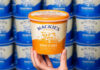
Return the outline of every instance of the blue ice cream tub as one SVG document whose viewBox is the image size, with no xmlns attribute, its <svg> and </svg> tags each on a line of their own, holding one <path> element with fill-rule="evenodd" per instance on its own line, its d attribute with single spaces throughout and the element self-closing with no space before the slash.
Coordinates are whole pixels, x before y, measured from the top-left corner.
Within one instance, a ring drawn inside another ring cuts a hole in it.
<svg viewBox="0 0 100 70">
<path fill-rule="evenodd" d="M 75 0 L 74 10 L 74 14 L 77 16 L 91 17 L 100 17 L 100 0 Z"/>
<path fill-rule="evenodd" d="M 83 44 L 85 45 L 81 44 L 83 45 L 77 44 L 77 53 L 76 66 L 77 70 L 100 70 L 100 45 L 87 45 Z"/>
<path fill-rule="evenodd" d="M 13 0 L 13 11 L 15 15 L 22 17 L 25 16 L 23 17 L 28 16 L 29 13 L 33 11 L 40 10 L 41 8 L 41 0 Z"/>
<path fill-rule="evenodd" d="M 12 31 L 12 20 L 11 16 L 9 17 L 0 17 L 0 44 L 3 44 L 13 42 Z"/>
<path fill-rule="evenodd" d="M 23 44 L 32 44 L 31 31 L 30 24 L 30 20 L 27 18 L 25 18 L 15 17 L 15 21 L 14 19 L 15 23 L 15 31 L 14 29 L 15 34 L 14 32 L 15 36 L 14 35 L 16 42 L 16 43 L 20 44 L 18 43 Z"/>
<path fill-rule="evenodd" d="M 82 18 L 78 17 L 76 19 L 76 34 L 75 32 L 76 36 L 75 34 L 75 39 L 77 43 L 86 44 L 91 44 L 91 45 L 95 44 L 99 44 L 100 42 L 100 18 L 90 18 L 80 17 Z"/>
<path fill-rule="evenodd" d="M 71 44 L 66 44 L 65 48 L 67 49 L 67 65 L 69 70 L 72 70 L 73 68 L 72 59 L 73 49 L 73 45 Z M 60 65 L 60 58 L 61 54 L 56 54 L 58 55 L 49 55 L 49 57 L 52 63 L 54 68 L 58 68 Z"/>
<path fill-rule="evenodd" d="M 71 16 L 68 20 L 67 24 L 67 28 L 66 37 L 66 44 L 68 44 L 73 43 L 74 39 L 74 35 L 73 32 L 74 34 L 73 29 L 73 17 Z"/>
<path fill-rule="evenodd" d="M 13 53 L 13 44 L 4 44 L 6 45 L 0 44 L 0 70 L 10 70 L 14 68 L 14 64 Z"/>
<path fill-rule="evenodd" d="M 72 13 L 72 0 L 44 0 L 43 7 L 43 9 L 47 9 L 58 10 L 65 11 L 71 13 Z"/>
<path fill-rule="evenodd" d="M 0 17 L 6 16 L 10 16 L 10 15 L 11 9 L 10 11 L 11 4 L 11 0 L 0 0 Z"/>
<path fill-rule="evenodd" d="M 32 45 L 21 44 L 17 44 L 16 46 L 17 52 L 17 61 L 16 66 L 17 70 L 36 70 L 33 66 L 31 59 L 31 51 Z"/>
</svg>

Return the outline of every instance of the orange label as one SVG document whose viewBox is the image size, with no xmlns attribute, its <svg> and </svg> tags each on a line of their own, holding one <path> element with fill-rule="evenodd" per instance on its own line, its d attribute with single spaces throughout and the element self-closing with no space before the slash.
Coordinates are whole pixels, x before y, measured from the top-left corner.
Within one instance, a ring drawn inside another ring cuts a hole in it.
<svg viewBox="0 0 100 70">
<path fill-rule="evenodd" d="M 61 53 L 64 48 L 65 44 L 66 30 L 67 22 L 63 22 L 60 24 L 61 23 L 57 24 L 37 24 L 40 22 L 37 23 L 33 22 L 35 23 L 31 22 L 31 26 L 32 32 L 31 30 L 32 34 L 32 38 L 34 50 L 38 51 L 37 52 L 37 53 L 42 54 L 57 54 Z"/>
<path fill-rule="evenodd" d="M 63 50 L 65 45 L 65 37 L 64 40 L 63 40 L 60 42 L 59 42 L 56 40 L 50 40 L 52 41 L 48 40 L 44 40 L 46 39 L 39 40 L 37 39 L 33 40 L 33 44 L 34 50 L 38 51 L 36 52 L 40 54 L 46 54 L 44 55 L 48 54 L 49 55 L 62 53 Z"/>
</svg>

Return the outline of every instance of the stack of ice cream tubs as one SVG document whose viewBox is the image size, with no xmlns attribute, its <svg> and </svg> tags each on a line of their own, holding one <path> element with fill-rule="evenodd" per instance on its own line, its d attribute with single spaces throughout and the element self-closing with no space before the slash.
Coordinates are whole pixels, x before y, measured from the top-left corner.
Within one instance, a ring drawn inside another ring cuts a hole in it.
<svg viewBox="0 0 100 70">
<path fill-rule="evenodd" d="M 11 0 L 0 0 L 0 70 L 3 70 L 12 69 L 14 65 L 13 64 L 13 45 L 12 42 L 13 44 L 12 30 L 12 24 L 11 9 Z"/>
<path fill-rule="evenodd" d="M 15 63 L 16 61 L 16 68 L 19 70 L 35 70 L 35 68 L 33 66 L 30 55 L 31 50 L 32 46 L 31 32 L 30 23 L 28 18 L 28 14 L 33 11 L 40 10 L 41 8 L 41 0 L 13 0 L 13 8 L 14 22 L 14 36 L 16 44 L 16 55 L 18 55 L 14 58 L 16 58 Z"/>
<path fill-rule="evenodd" d="M 67 31 L 66 34 L 67 32 L 66 39 L 66 45 L 65 46 L 68 51 L 67 52 L 67 60 L 68 64 L 67 62 L 68 68 L 70 70 L 74 69 L 73 68 L 72 60 L 73 48 L 73 29 L 72 31 L 73 21 L 72 8 L 72 0 L 44 0 L 43 5 L 43 9 L 44 9 L 48 10 L 46 9 L 53 10 L 58 10 L 65 11 L 69 13 L 70 13 L 70 17 L 68 21 L 67 25 L 66 29 L 67 27 Z M 60 63 L 60 54 L 56 55 L 51 55 L 49 56 L 51 60 L 51 62 L 52 62 L 54 67 L 56 68 L 59 67 Z"/>
<path fill-rule="evenodd" d="M 75 0 L 74 3 L 75 1 L 74 8 L 74 13 L 76 17 L 76 29 L 75 36 L 75 40 L 77 44 L 77 51 L 76 66 L 77 70 L 100 70 L 100 0 Z"/>
</svg>

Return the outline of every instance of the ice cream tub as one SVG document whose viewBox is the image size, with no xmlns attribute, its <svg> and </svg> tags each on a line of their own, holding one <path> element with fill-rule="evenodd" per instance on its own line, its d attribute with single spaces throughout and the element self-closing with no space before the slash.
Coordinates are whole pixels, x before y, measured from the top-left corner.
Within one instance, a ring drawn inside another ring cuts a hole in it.
<svg viewBox="0 0 100 70">
<path fill-rule="evenodd" d="M 87 45 L 82 45 L 78 44 L 77 47 L 77 54 L 76 67 L 78 70 L 100 70 L 100 45 L 96 45 L 92 46 L 91 44 L 91 46 Z"/>
<path fill-rule="evenodd" d="M 73 49 L 73 45 L 72 44 L 68 44 L 64 47 L 67 49 L 67 62 L 68 70 L 74 69 L 73 68 L 72 59 Z M 49 55 L 49 57 L 52 63 L 54 68 L 58 68 L 60 65 L 60 60 L 61 54 L 57 54 L 55 55 Z"/>
<path fill-rule="evenodd" d="M 27 45 L 23 44 L 25 45 L 21 44 L 17 44 L 16 46 L 17 52 L 17 60 L 16 58 L 17 62 L 16 60 L 17 64 L 16 62 L 16 68 L 19 70 L 34 70 L 35 68 L 33 66 L 31 59 L 31 51 L 32 45 Z"/>
<path fill-rule="evenodd" d="M 67 45 L 68 44 L 72 43 L 74 38 L 73 31 L 73 17 L 70 17 L 68 20 L 67 25 L 67 29 L 66 40 Z"/>
<path fill-rule="evenodd" d="M 0 17 L 0 44 L 8 43 L 11 42 L 12 38 L 12 18 L 10 17 Z"/>
<path fill-rule="evenodd" d="M 31 44 L 32 42 L 31 33 L 30 22 L 28 18 L 25 18 L 15 17 L 14 24 L 15 22 L 15 26 L 14 29 L 15 27 L 14 33 L 15 31 L 14 35 L 16 36 L 14 36 L 16 41 L 16 43 L 27 44 Z"/>
<path fill-rule="evenodd" d="M 67 12 L 72 13 L 72 0 L 44 0 L 43 8 L 45 9 L 58 10 L 66 11 Z"/>
<path fill-rule="evenodd" d="M 100 17 L 100 0 L 75 0 L 74 11 L 75 15 L 78 16 L 91 17 Z"/>
<path fill-rule="evenodd" d="M 14 65 L 13 64 L 14 60 L 13 62 L 13 44 L 9 44 L 1 45 L 0 43 L 0 70 L 5 70 L 12 69 Z"/>
<path fill-rule="evenodd" d="M 31 24 L 32 40 L 34 50 L 36 50 L 38 54 L 58 54 L 62 52 L 65 46 L 66 34 L 67 21 L 69 17 L 69 14 L 67 12 L 55 10 L 38 10 L 40 11 L 31 12 L 29 15 L 29 17 Z"/>
<path fill-rule="evenodd" d="M 91 45 L 95 44 L 99 44 L 100 42 L 100 18 L 84 18 L 86 17 L 82 18 L 78 17 L 76 19 L 76 36 L 75 34 L 76 37 L 75 38 L 77 43 L 86 44 L 93 44 Z"/>
<path fill-rule="evenodd" d="M 10 15 L 10 4 L 11 0 L 0 0 L 0 16 L 6 16 Z"/>
<path fill-rule="evenodd" d="M 41 0 L 14 0 L 14 4 L 15 6 L 14 7 L 15 15 L 22 16 L 28 16 L 29 13 L 33 11 L 40 10 L 41 8 Z"/>
</svg>

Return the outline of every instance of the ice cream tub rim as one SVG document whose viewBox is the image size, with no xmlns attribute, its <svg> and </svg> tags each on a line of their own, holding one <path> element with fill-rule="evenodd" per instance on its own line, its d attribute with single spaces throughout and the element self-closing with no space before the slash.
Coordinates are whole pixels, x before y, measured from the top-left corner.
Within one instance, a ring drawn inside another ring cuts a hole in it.
<svg viewBox="0 0 100 70">
<path fill-rule="evenodd" d="M 57 22 L 64 21 L 68 20 L 69 17 L 69 13 L 68 13 L 64 11 L 56 10 L 39 10 L 37 11 L 31 12 L 28 17 L 30 20 L 42 22 Z M 53 15 L 53 13 L 54 13 L 54 14 Z M 47 16 L 48 15 L 50 16 Z"/>
<path fill-rule="evenodd" d="M 11 16 L 2 16 L 4 17 L 0 17 L 0 19 L 5 19 L 13 17 Z"/>
<path fill-rule="evenodd" d="M 32 44 L 26 44 L 16 43 L 16 45 L 21 46 L 32 46 Z"/>
<path fill-rule="evenodd" d="M 18 16 L 14 16 L 14 18 L 23 19 L 28 19 L 28 17 L 24 17 Z"/>
<path fill-rule="evenodd" d="M 9 13 L 7 15 L 5 12 L 5 15 L 0 14 L 0 18 L 10 17 L 14 16 L 13 15 Z"/>
<path fill-rule="evenodd" d="M 86 44 L 80 43 L 76 43 L 77 45 L 86 46 L 100 46 L 100 43 L 96 44 Z"/>
<path fill-rule="evenodd" d="M 72 46 L 74 44 L 72 43 L 68 44 L 65 44 L 65 48 L 67 46 Z"/>
<path fill-rule="evenodd" d="M 14 43 L 14 39 L 13 38 L 9 40 L 11 41 L 4 43 L 0 43 L 0 46 L 5 45 L 9 45 Z"/>
<path fill-rule="evenodd" d="M 100 19 L 100 17 L 90 17 L 80 16 L 76 16 L 76 18 L 85 19 Z"/>
</svg>

